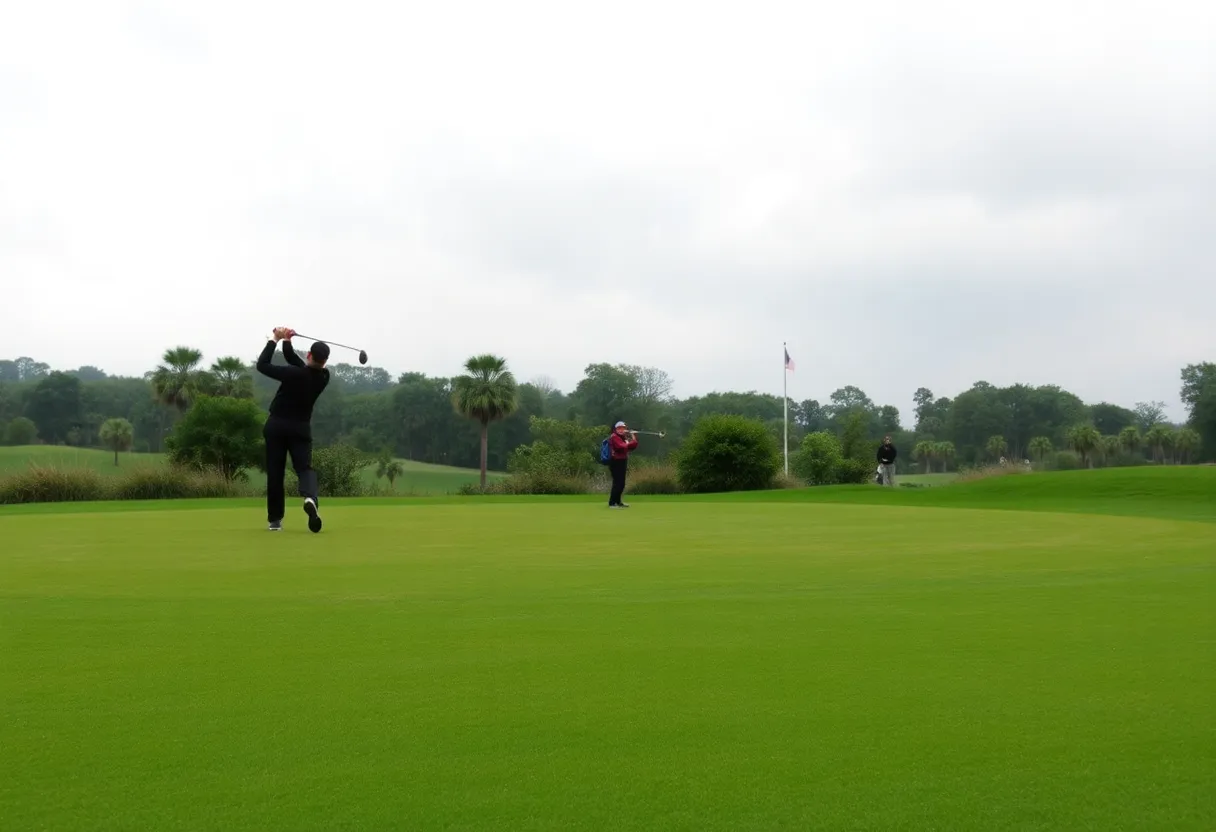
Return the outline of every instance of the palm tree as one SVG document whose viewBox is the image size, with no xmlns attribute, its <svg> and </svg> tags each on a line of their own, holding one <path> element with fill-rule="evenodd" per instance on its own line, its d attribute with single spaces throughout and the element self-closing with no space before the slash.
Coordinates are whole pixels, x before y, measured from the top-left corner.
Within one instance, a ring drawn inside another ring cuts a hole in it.
<svg viewBox="0 0 1216 832">
<path fill-rule="evenodd" d="M 1188 463 L 1193 452 L 1199 448 L 1202 442 L 1202 438 L 1198 432 L 1191 428 L 1183 428 L 1176 433 L 1174 440 L 1174 446 L 1179 454 L 1180 461 L 1184 464 Z"/>
<path fill-rule="evenodd" d="M 465 417 L 479 422 L 481 426 L 480 485 L 484 491 L 486 484 L 488 457 L 488 427 L 491 422 L 500 420 L 512 414 L 518 406 L 518 387 L 514 376 L 507 368 L 506 360 L 489 353 L 472 357 L 465 363 L 465 374 L 455 378 L 453 389 L 453 403 L 456 410 Z"/>
<path fill-rule="evenodd" d="M 220 358 L 211 365 L 210 372 L 214 382 L 214 391 L 217 395 L 235 398 L 253 398 L 253 384 L 249 369 L 242 359 L 231 356 Z"/>
<path fill-rule="evenodd" d="M 924 473 L 930 473 L 933 459 L 935 455 L 936 444 L 930 441 L 922 441 L 917 443 L 913 451 L 914 458 L 924 463 L 925 468 Z"/>
<path fill-rule="evenodd" d="M 1100 432 L 1091 425 L 1077 425 L 1068 431 L 1067 439 L 1069 444 L 1079 455 L 1083 464 L 1092 467 L 1091 453 L 1100 446 L 1102 439 Z"/>
<path fill-rule="evenodd" d="M 998 460 L 1004 455 L 1007 450 L 1007 443 L 1004 437 L 1000 435 L 993 435 L 987 442 L 985 447 L 987 452 L 994 460 Z"/>
<path fill-rule="evenodd" d="M 1171 464 L 1176 462 L 1175 452 L 1175 442 L 1177 435 L 1176 430 L 1167 425 L 1162 435 L 1163 459 L 1168 453 L 1168 459 Z"/>
<path fill-rule="evenodd" d="M 1152 450 L 1154 462 L 1163 462 L 1165 449 L 1169 442 L 1171 430 L 1167 425 L 1159 423 L 1151 427 L 1144 435 L 1144 442 Z"/>
<path fill-rule="evenodd" d="M 392 457 L 391 453 L 385 452 L 378 458 L 376 474 L 377 478 L 387 478 L 390 484 L 390 488 L 394 487 L 395 479 L 403 473 L 403 467 L 401 462 Z"/>
<path fill-rule="evenodd" d="M 1050 438 L 1045 436 L 1038 436 L 1031 439 L 1028 445 L 1028 450 L 1036 459 L 1041 464 L 1045 456 L 1053 451 L 1054 447 Z"/>
<path fill-rule="evenodd" d="M 1139 429 L 1136 425 L 1128 425 L 1120 431 L 1119 438 L 1121 446 L 1130 454 L 1135 453 L 1140 447 L 1142 443 L 1142 438 Z"/>
<path fill-rule="evenodd" d="M 1116 435 L 1107 435 L 1102 437 L 1101 442 L 1101 449 L 1105 464 L 1110 464 L 1111 460 L 1117 457 L 1122 447 L 1120 437 Z"/>
<path fill-rule="evenodd" d="M 202 359 L 201 351 L 189 347 L 179 346 L 165 352 L 162 359 L 163 363 L 157 366 L 152 374 L 152 385 L 158 400 L 167 405 L 173 406 L 184 412 L 199 395 L 204 384 L 198 366 Z"/>
<path fill-rule="evenodd" d="M 102 442 L 108 447 L 114 451 L 114 463 L 117 467 L 119 463 L 119 452 L 129 450 L 133 441 L 133 426 L 126 418 L 110 418 L 101 425 L 99 435 Z"/>
<path fill-rule="evenodd" d="M 954 444 L 950 441 L 941 441 L 934 444 L 934 456 L 942 462 L 942 473 L 946 473 L 948 468 L 949 460 L 955 456 L 956 450 Z"/>
</svg>

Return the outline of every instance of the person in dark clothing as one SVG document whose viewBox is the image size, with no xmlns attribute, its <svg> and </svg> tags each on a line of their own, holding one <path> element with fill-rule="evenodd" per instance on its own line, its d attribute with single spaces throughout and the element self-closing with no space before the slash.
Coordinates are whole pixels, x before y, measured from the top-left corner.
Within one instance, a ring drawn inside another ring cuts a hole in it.
<svg viewBox="0 0 1216 832">
<path fill-rule="evenodd" d="M 269 416 L 263 430 L 266 444 L 267 508 L 270 531 L 280 531 L 285 511 L 284 479 L 288 453 L 299 481 L 299 495 L 305 498 L 303 508 L 309 519 L 308 526 L 313 533 L 320 532 L 322 525 L 318 504 L 318 485 L 316 473 L 311 466 L 312 439 L 310 422 L 315 403 L 328 384 L 331 375 L 325 365 L 329 355 L 329 346 L 322 342 L 313 343 L 304 360 L 296 354 L 290 342 L 294 330 L 284 327 L 274 329 L 273 338 L 267 342 L 255 365 L 259 373 L 279 381 L 280 385 L 269 407 Z M 271 359 L 280 340 L 287 366 L 273 365 Z"/>
<path fill-rule="evenodd" d="M 890 436 L 885 436 L 877 452 L 877 458 L 882 475 L 883 485 L 894 486 L 895 466 L 895 461 L 897 457 L 897 451 L 893 444 Z"/>
<path fill-rule="evenodd" d="M 636 434 L 629 431 L 625 423 L 618 421 L 614 427 L 614 432 L 609 439 L 610 454 L 609 467 L 612 478 L 612 486 L 608 504 L 610 508 L 629 508 L 622 500 L 628 464 L 628 457 L 638 446 Z"/>
</svg>

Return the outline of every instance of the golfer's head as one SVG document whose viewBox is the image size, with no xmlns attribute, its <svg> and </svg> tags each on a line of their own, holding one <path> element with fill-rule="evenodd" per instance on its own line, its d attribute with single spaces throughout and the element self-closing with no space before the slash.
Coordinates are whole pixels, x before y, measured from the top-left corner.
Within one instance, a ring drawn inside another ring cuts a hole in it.
<svg viewBox="0 0 1216 832">
<path fill-rule="evenodd" d="M 616 433 L 621 434 L 625 433 L 627 429 L 626 423 L 622 421 L 618 421 L 614 427 Z"/>
<path fill-rule="evenodd" d="M 884 444 L 891 444 L 891 437 L 889 436 L 885 436 L 883 440 Z"/>
<path fill-rule="evenodd" d="M 315 366 L 319 367 L 323 367 L 327 361 L 330 353 L 330 349 L 328 344 L 319 341 L 313 343 L 307 356 L 308 361 Z"/>
</svg>

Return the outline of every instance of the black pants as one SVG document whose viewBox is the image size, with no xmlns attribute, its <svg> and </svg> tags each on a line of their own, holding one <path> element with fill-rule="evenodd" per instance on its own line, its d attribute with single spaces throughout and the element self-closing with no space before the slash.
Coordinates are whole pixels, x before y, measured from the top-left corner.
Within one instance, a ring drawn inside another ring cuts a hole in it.
<svg viewBox="0 0 1216 832">
<path fill-rule="evenodd" d="M 628 463 L 628 459 L 613 459 L 609 461 L 609 468 L 612 478 L 612 487 L 608 504 L 611 506 L 620 504 L 622 502 L 623 492 L 625 487 L 626 475 Z"/>
<path fill-rule="evenodd" d="M 303 497 L 310 497 L 319 504 L 317 477 L 311 466 L 312 439 L 310 426 L 306 423 L 297 423 L 271 417 L 266 422 L 263 432 L 266 444 L 267 497 L 267 513 L 269 522 L 283 520 L 285 509 L 284 479 L 288 453 L 299 481 L 299 494 Z"/>
</svg>

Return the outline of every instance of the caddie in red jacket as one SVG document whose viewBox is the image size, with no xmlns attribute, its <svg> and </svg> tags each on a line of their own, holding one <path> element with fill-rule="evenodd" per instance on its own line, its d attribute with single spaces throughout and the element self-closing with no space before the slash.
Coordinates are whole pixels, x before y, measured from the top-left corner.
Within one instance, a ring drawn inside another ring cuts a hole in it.
<svg viewBox="0 0 1216 832">
<path fill-rule="evenodd" d="M 628 504 L 621 502 L 625 485 L 629 454 L 633 452 L 638 446 L 636 433 L 629 431 L 624 421 L 618 421 L 614 427 L 614 431 L 609 440 L 610 454 L 609 467 L 612 478 L 612 487 L 608 504 L 610 508 L 627 508 Z"/>
</svg>

